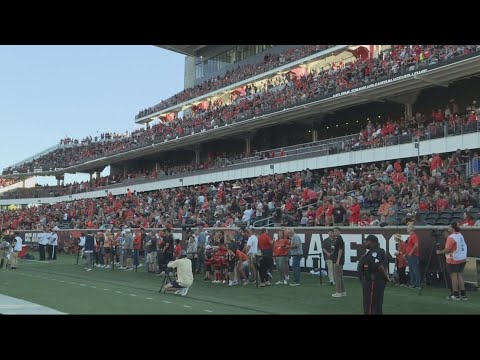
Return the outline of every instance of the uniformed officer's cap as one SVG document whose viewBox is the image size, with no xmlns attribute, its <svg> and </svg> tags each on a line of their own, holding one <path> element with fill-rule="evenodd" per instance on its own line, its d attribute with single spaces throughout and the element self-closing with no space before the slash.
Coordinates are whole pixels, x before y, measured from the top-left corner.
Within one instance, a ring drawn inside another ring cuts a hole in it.
<svg viewBox="0 0 480 360">
<path fill-rule="evenodd" d="M 365 238 L 365 242 L 371 241 L 375 243 L 378 243 L 379 242 L 378 238 L 374 235 L 369 235 Z"/>
</svg>

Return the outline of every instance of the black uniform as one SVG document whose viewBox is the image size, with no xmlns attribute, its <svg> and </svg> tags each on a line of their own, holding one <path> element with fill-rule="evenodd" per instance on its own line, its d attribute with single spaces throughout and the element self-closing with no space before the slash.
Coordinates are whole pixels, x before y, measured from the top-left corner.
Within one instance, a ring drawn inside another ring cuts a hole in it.
<svg viewBox="0 0 480 360">
<path fill-rule="evenodd" d="M 358 264 L 358 272 L 362 283 L 363 295 L 363 300 L 364 314 L 369 315 L 377 314 L 380 315 L 383 313 L 383 302 L 385 285 L 386 283 L 384 278 L 379 271 L 379 268 L 382 264 L 385 270 L 386 268 L 386 258 L 385 251 L 378 246 L 372 249 L 361 258 Z"/>
</svg>

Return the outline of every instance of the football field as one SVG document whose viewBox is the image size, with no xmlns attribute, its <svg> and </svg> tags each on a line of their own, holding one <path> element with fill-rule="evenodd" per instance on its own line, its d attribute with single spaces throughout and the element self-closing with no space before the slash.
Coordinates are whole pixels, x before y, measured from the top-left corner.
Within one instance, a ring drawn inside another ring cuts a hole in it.
<svg viewBox="0 0 480 360">
<path fill-rule="evenodd" d="M 158 292 L 163 280 L 161 277 L 146 273 L 144 267 L 138 268 L 138 272 L 95 268 L 90 272 L 85 271 L 82 258 L 76 266 L 76 256 L 68 255 L 61 255 L 58 260 L 45 262 L 20 260 L 17 270 L 0 270 L 0 294 L 16 298 L 40 305 L 68 314 L 202 314 L 206 315 L 233 314 L 363 314 L 360 282 L 353 278 L 346 278 L 345 286 L 348 296 L 340 298 L 331 297 L 335 287 L 328 285 L 320 285 L 318 276 L 302 273 L 301 286 L 295 287 L 276 285 L 258 289 L 253 285 L 229 287 L 224 284 L 214 284 L 204 281 L 198 274 L 186 297 L 162 294 Z M 478 292 L 466 292 L 470 300 L 453 302 L 445 299 L 448 290 L 441 288 L 426 287 L 420 297 L 418 291 L 389 284 L 385 291 L 384 314 L 480 314 L 480 306 Z M 277 281 L 277 275 L 274 271 L 273 282 Z M 324 284 L 329 279 L 324 278 Z"/>
</svg>

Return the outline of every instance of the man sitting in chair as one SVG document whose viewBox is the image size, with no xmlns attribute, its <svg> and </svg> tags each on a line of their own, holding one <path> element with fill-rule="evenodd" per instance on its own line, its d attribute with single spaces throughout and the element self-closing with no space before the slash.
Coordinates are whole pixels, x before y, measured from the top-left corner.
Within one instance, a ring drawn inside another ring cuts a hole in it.
<svg viewBox="0 0 480 360">
<path fill-rule="evenodd" d="M 179 295 L 186 296 L 188 292 L 189 287 L 192 285 L 193 281 L 192 265 L 191 260 L 187 258 L 187 254 L 185 250 L 181 250 L 180 254 L 177 260 L 171 261 L 167 265 L 168 268 L 176 268 L 176 274 L 177 280 L 175 280 L 165 286 L 165 292 L 170 291 L 174 291 L 174 293 Z"/>
</svg>

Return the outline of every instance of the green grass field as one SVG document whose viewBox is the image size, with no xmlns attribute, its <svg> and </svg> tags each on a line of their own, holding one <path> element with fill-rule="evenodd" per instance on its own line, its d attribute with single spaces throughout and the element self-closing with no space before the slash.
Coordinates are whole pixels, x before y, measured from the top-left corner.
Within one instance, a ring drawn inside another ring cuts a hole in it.
<svg viewBox="0 0 480 360">
<path fill-rule="evenodd" d="M 327 285 L 319 286 L 319 277 L 302 272 L 302 285 L 298 287 L 279 285 L 257 289 L 254 285 L 230 287 L 222 284 L 212 284 L 204 281 L 198 276 L 186 297 L 158 293 L 163 278 L 146 273 L 143 267 L 136 272 L 96 268 L 90 272 L 85 272 L 82 259 L 79 265 L 75 265 L 77 256 L 61 255 L 58 260 L 47 263 L 20 260 L 17 271 L 0 270 L 0 294 L 11 296 L 55 309 L 68 314 L 256 314 L 362 314 L 361 289 L 359 281 L 352 278 L 346 278 L 346 289 L 349 296 L 342 298 L 331 298 L 334 287 Z M 480 305 L 478 292 L 468 292 L 469 301 L 452 302 L 445 299 L 447 291 L 441 288 L 426 287 L 420 297 L 415 290 L 400 288 L 390 284 L 385 291 L 384 314 L 480 314 Z M 274 272 L 274 281 L 278 280 Z"/>
</svg>

